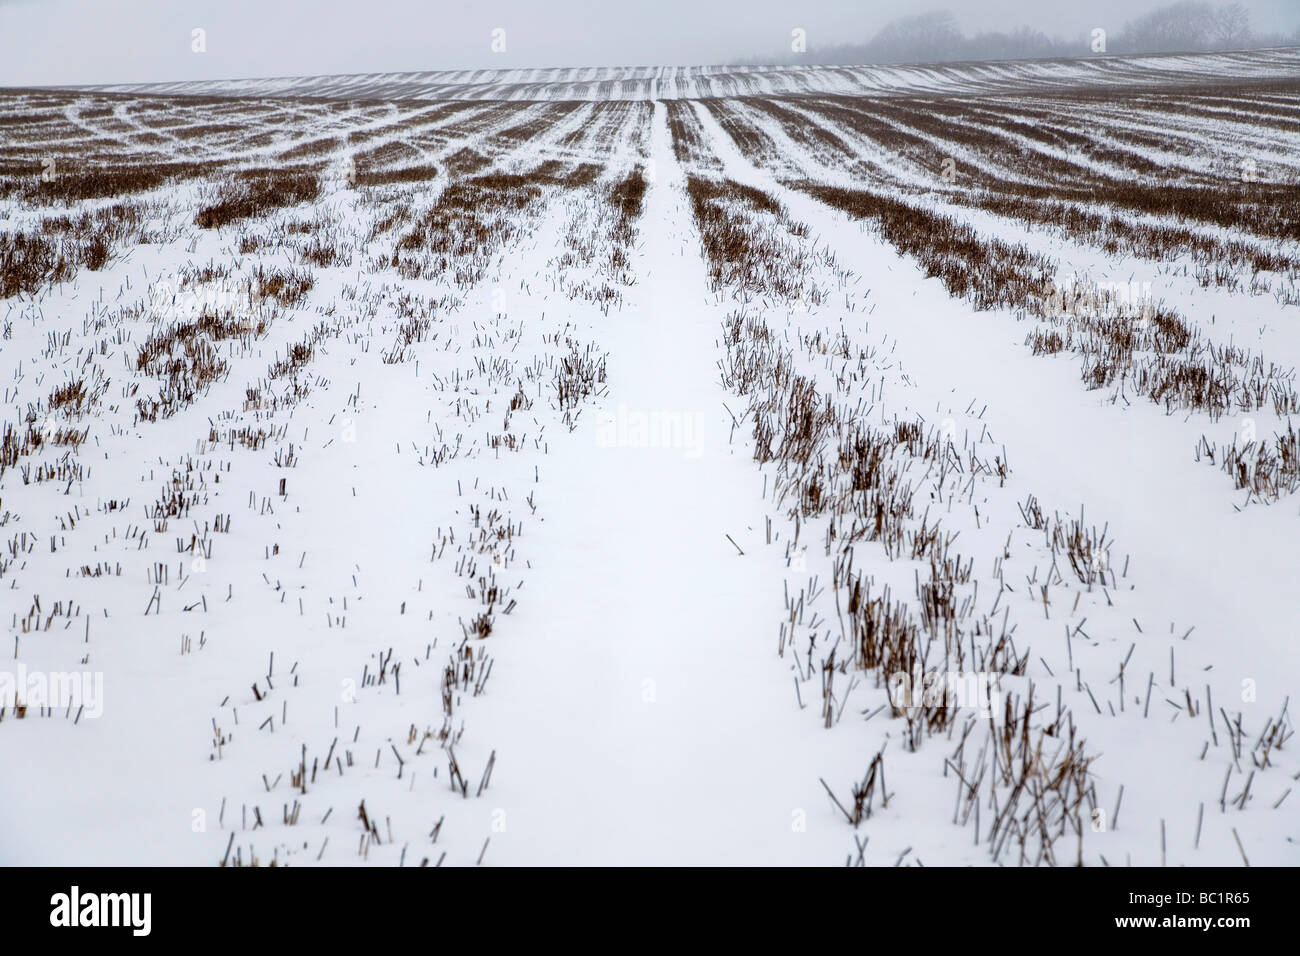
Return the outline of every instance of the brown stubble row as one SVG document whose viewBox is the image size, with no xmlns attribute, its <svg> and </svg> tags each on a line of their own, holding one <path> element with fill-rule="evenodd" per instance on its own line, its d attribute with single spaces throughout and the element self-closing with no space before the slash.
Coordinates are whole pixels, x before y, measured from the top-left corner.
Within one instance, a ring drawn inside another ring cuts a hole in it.
<svg viewBox="0 0 1300 956">
<path fill-rule="evenodd" d="M 212 188 L 189 203 L 185 234 L 207 227 L 224 233 L 208 239 L 222 244 L 222 255 L 253 256 L 252 267 L 241 267 L 235 257 L 195 269 L 188 278 L 200 286 L 225 282 L 238 272 L 247 282 L 249 309 L 210 308 L 193 318 L 177 319 L 169 306 L 117 316 L 116 332 L 145 318 L 153 327 L 134 351 L 123 395 L 138 401 L 136 423 L 173 417 L 191 409 L 187 423 L 201 424 L 208 442 L 199 451 L 207 456 L 237 449 L 272 455 L 278 469 L 298 465 L 284 413 L 324 381 L 312 368 L 332 337 L 356 341 L 358 321 L 364 324 L 383 304 L 368 284 L 344 286 L 336 302 L 323 309 L 327 320 L 291 337 L 242 392 L 243 408 L 222 408 L 233 392 L 228 388 L 199 403 L 211 385 L 244 373 L 251 355 L 260 354 L 282 309 L 297 310 L 299 320 L 313 302 L 313 270 L 337 268 L 361 245 L 359 234 L 328 200 L 335 170 L 316 165 L 302 171 L 316 179 L 301 190 L 293 183 L 286 202 L 274 196 L 278 168 L 272 160 L 245 171 L 237 163 L 214 174 Z M 557 195 L 587 197 L 605 213 L 596 245 L 604 270 L 633 282 L 628 255 L 643 211 L 646 184 L 640 168 L 615 176 L 596 160 L 611 143 L 581 143 L 522 173 L 457 176 L 439 164 L 417 168 L 362 164 L 354 181 L 359 209 L 390 202 L 420 207 L 427 186 L 469 181 L 486 195 L 488 219 L 521 197 L 536 214 Z M 480 695 L 492 663 L 480 645 L 515 605 L 511 587 L 498 579 L 499 569 L 509 565 L 520 523 L 505 509 L 475 509 L 473 535 L 462 543 L 456 535 L 446 552 L 474 550 L 478 560 L 457 561 L 457 571 L 481 606 L 463 626 L 443 677 L 445 720 L 441 733 L 411 731 L 411 750 L 429 740 L 445 749 L 451 785 L 466 796 L 459 745 L 462 729 L 460 696 Z M 474 454 L 513 452 L 537 446 L 528 409 L 549 387 L 552 405 L 571 426 L 583 402 L 603 388 L 605 358 L 598 348 L 560 333 L 550 340 L 557 354 L 529 366 L 497 356 L 488 364 L 489 388 L 517 365 L 504 426 L 491 403 L 495 427 L 482 447 L 474 440 Z M 196 518 L 209 499 L 201 481 L 193 481 L 198 459 L 186 460 L 146 510 L 156 534 L 167 530 L 170 519 L 193 520 L 197 530 L 185 552 L 212 559 L 210 531 L 229 530 L 229 516 L 220 516 L 216 526 Z M 442 313 L 460 304 L 456 297 L 400 299 L 393 303 L 398 320 L 378 359 L 388 365 L 418 357 L 418 345 L 440 334 Z M 96 386 L 87 379 L 53 385 L 45 414 L 67 417 L 70 429 L 95 397 Z M 471 227 L 469 242 L 443 244 L 456 264 L 443 279 L 454 280 L 459 268 L 502 250 L 501 237 L 488 228 Z M 49 449 L 61 440 L 35 424 L 10 426 L 2 439 L 4 459 Z M 66 455 L 55 463 L 43 461 L 33 480 L 71 482 L 81 475 L 80 465 Z M 317 762 L 305 752 L 286 776 L 301 793 L 318 783 Z M 395 668 L 382 662 L 361 679 L 363 686 L 396 681 Z M 482 402 L 460 398 L 465 422 L 484 420 Z M 437 450 L 420 463 L 433 465 L 466 452 L 457 438 L 456 448 Z M 374 801 L 367 799 L 359 812 L 376 844 L 384 823 L 370 828 Z M 214 721 L 214 750 L 218 758 L 231 737 Z M 255 861 L 251 848 L 224 857 L 222 862 Z M 392 274 L 390 265 L 365 262 L 364 271 Z M 433 236 L 427 249 L 410 249 L 412 257 L 429 252 L 447 236 Z M 300 804 L 285 813 L 286 826 L 298 822 Z M 529 430 L 521 436 L 511 426 L 511 415 Z M 488 785 L 492 763 L 490 757 L 478 790 Z M 494 137 L 480 143 L 488 154 L 497 151 Z M 264 817 L 254 805 L 248 809 L 260 828 Z M 261 253 L 284 248 L 289 256 L 268 257 Z M 622 123 L 604 125 L 611 133 L 627 131 Z M 402 747 L 396 771 L 411 752 Z M 270 667 L 260 686 L 272 684 Z"/>
<path fill-rule="evenodd" d="M 397 241 L 388 264 L 406 279 L 444 277 L 461 290 L 481 282 L 495 253 L 523 232 L 542 211 L 548 190 L 581 188 L 592 184 L 599 170 L 587 163 L 570 169 L 556 164 L 545 164 L 523 173 L 487 173 L 455 177 L 435 202 Z"/>
<path fill-rule="evenodd" d="M 524 527 L 503 504 L 490 507 L 471 506 L 473 525 L 465 536 L 440 527 L 432 561 L 450 553 L 467 595 L 477 605 L 470 619 L 461 621 L 462 634 L 449 646 L 441 679 L 442 724 L 421 731 L 413 724 L 391 750 L 399 780 L 429 743 L 446 757 L 446 778 L 453 793 L 469 800 L 469 788 L 478 796 L 489 786 L 495 754 L 490 755 L 475 788 L 461 754 L 466 701 L 483 693 L 491 673 L 492 657 L 485 649 L 503 620 L 515 607 L 514 587 L 502 578 L 514 559 L 515 540 Z M 525 230 L 548 201 L 557 195 L 610 196 L 617 208 L 612 217 L 618 234 L 631 241 L 643 204 L 644 182 L 622 180 L 608 187 L 598 185 L 601 169 L 588 164 L 545 163 L 521 174 L 490 174 L 452 180 L 432 207 L 436 209 L 448 194 L 477 200 L 467 211 L 481 213 L 477 222 L 461 221 L 436 228 L 426 214 L 417 224 L 431 227 L 402 251 L 415 261 L 438 254 L 447 256 L 447 273 L 439 276 L 467 293 L 476 267 L 522 233 L 504 236 L 492 227 L 502 209 L 518 214 L 517 227 Z M 574 340 L 565 330 L 543 338 L 556 352 L 530 363 L 515 363 L 501 353 L 478 365 L 486 380 L 477 380 L 474 395 L 491 396 L 512 388 L 501 433 L 489 433 L 487 447 L 498 454 L 545 446 L 516 433 L 511 417 L 535 424 L 533 390 L 549 380 L 553 407 L 571 427 L 581 404 L 604 387 L 606 358 L 597 347 Z M 441 333 L 439 314 L 458 305 L 458 301 L 432 301 L 404 294 L 386 303 L 397 312 L 397 340 L 381 357 L 385 365 L 409 361 L 417 355 L 416 345 Z M 276 788 L 284 775 L 305 802 L 308 790 L 324 786 L 317 776 L 318 765 L 329 769 L 334 744 L 327 749 L 294 751 L 289 773 L 264 780 L 267 790 Z M 390 650 L 368 664 L 360 683 L 370 694 L 385 683 L 397 693 L 399 676 Z M 368 796 L 357 811 L 365 832 L 360 855 L 389 839 Z M 290 365 L 300 370 L 311 360 L 311 343 L 303 341 L 268 371 L 268 381 Z M 481 400 L 467 397 L 458 382 L 440 385 L 459 394 L 454 406 L 467 422 L 482 420 Z M 458 435 L 453 447 L 445 446 L 420 463 L 438 466 L 467 452 Z M 419 196 L 405 184 L 388 184 L 396 194 L 407 193 L 407 204 L 419 202 Z M 343 750 L 347 766 L 333 757 L 338 774 L 352 773 L 352 750 Z M 221 865 L 241 864 L 242 858 L 227 854 Z M 430 835 L 436 842 L 444 821 L 436 821 Z M 247 437 L 259 444 L 267 441 L 260 432 Z M 225 440 L 237 443 L 245 438 L 231 434 Z M 475 347 L 492 343 L 475 337 Z M 297 810 L 285 823 L 296 824 Z M 439 646 L 436 639 L 423 656 Z M 526 503 L 535 510 L 532 494 Z"/>
<path fill-rule="evenodd" d="M 335 159 L 353 157 L 352 187 L 422 186 L 440 177 L 465 178 L 490 171 L 502 151 L 526 148 L 529 140 L 574 111 L 579 104 L 415 104 L 410 113 L 389 121 L 379 104 L 362 109 L 353 103 L 247 102 L 219 100 L 152 100 L 59 94 L 44 98 L 60 106 L 38 123 L 10 123 L 3 128 L 16 149 L 0 170 L 0 196 L 37 210 L 63 206 L 70 211 L 42 229 L 6 235 L 0 288 L 4 296 L 30 294 L 73 277 L 79 268 L 100 269 L 112 259 L 118 246 L 138 235 L 102 224 L 88 230 L 80 205 L 107 198 L 140 197 L 141 210 L 119 201 L 113 214 L 92 208 L 95 217 L 158 212 L 176 185 L 202 184 L 196 222 L 201 228 L 222 228 L 240 221 L 263 222 L 271 211 L 318 200 L 327 188 L 322 177 Z M 578 164 L 587 176 L 611 153 L 641 110 L 627 104 L 600 105 L 591 127 L 568 134 L 555 149 L 576 159 L 547 161 L 553 166 Z M 331 135 L 303 136 L 267 163 L 230 149 L 232 133 L 252 133 L 262 124 L 300 119 L 326 117 L 336 127 Z M 147 148 L 139 142 L 138 130 L 115 116 L 122 102 L 137 122 L 167 126 L 174 142 Z M 326 266 L 348 261 L 318 240 L 315 247 L 301 251 L 305 262 Z M 444 147 L 462 140 L 473 142 L 435 164 L 421 158 L 425 146 Z M 39 234 L 55 233 L 70 215 L 79 223 L 76 236 L 53 244 Z M 402 202 L 389 209 L 381 233 L 409 217 L 409 207 Z M 0 118 L 13 118 L 28 98 L 0 97 Z M 265 238 L 246 232 L 239 239 L 242 253 L 252 253 L 265 244 Z M 183 127 L 174 122 L 178 111 L 188 120 Z M 347 133 L 348 122 L 369 124 Z M 366 144 L 384 137 L 391 138 L 367 150 Z M 77 123 L 90 123 L 90 133 Z"/>
<path fill-rule="evenodd" d="M 1072 350 L 1082 358 L 1080 377 L 1088 388 L 1113 388 L 1112 401 L 1127 401 L 1128 394 L 1141 396 L 1169 411 L 1190 410 L 1206 412 L 1213 421 L 1230 412 L 1270 411 L 1284 417 L 1300 412 L 1300 395 L 1295 391 L 1293 371 L 1268 362 L 1263 356 L 1235 346 L 1215 344 L 1168 307 L 1147 302 L 1132 310 L 1111 290 L 1081 283 L 1081 287 L 1057 289 L 1052 262 L 1022 247 L 984 237 L 954 218 L 865 190 L 850 190 L 807 183 L 799 186 L 815 198 L 871 224 L 884 239 L 915 260 L 928 276 L 939 277 L 952 295 L 968 299 L 979 309 L 1001 307 L 1024 313 L 1042 322 L 1025 339 L 1036 356 Z M 1280 462 L 1282 471 L 1267 480 L 1268 487 L 1294 487 L 1294 464 L 1288 480 L 1286 456 L 1264 460 L 1262 474 L 1270 474 L 1272 461 Z"/>
<path fill-rule="evenodd" d="M 986 461 L 969 442 L 963 449 L 918 418 L 871 426 L 841 370 L 834 394 L 800 371 L 795 350 L 767 324 L 762 311 L 743 306 L 729 315 L 724 328 L 723 383 L 747 400 L 758 464 L 772 470 L 771 498 L 795 524 L 830 519 L 824 545 L 831 559 L 842 635 L 838 643 L 827 634 L 820 665 L 814 660 L 815 634 L 805 650 L 795 644 L 805 602 L 818 584 L 786 597 L 790 618 L 781 625 L 781 648 L 810 680 L 820 669 L 822 717 L 827 727 L 839 720 L 855 671 L 870 674 L 879 688 L 894 675 L 976 670 L 1000 675 L 1023 676 L 1027 660 L 1017 649 L 1005 615 L 979 611 L 965 595 L 973 562 L 954 551 L 954 536 L 943 530 L 922 502 L 961 493 L 981 480 L 1003 484 L 1009 471 L 1003 454 Z M 1027 696 L 1011 695 L 983 721 L 960 711 L 951 695 L 906 703 L 890 698 L 890 713 L 904 722 L 903 746 L 916 752 L 930 738 L 961 737 L 944 765 L 954 771 L 959 790 L 952 823 L 970 827 L 994 860 L 1027 863 L 1081 862 L 1085 816 L 1096 803 L 1090 756 L 1068 710 L 1058 709 L 1054 722 L 1036 721 L 1032 683 Z M 791 305 L 821 301 L 827 294 L 804 275 L 815 261 L 791 244 L 808 233 L 772 196 L 751 187 L 691 175 L 686 184 L 713 287 L 742 302 L 769 301 Z M 913 560 L 926 567 L 912 604 L 876 583 L 859 548 L 877 543 L 891 560 Z M 853 827 L 871 816 L 874 803 L 889 804 L 882 750 L 872 758 L 862 781 L 851 786 L 850 809 L 824 784 L 832 800 Z M 831 342 L 806 336 L 801 343 L 809 358 L 858 366 L 857 388 L 870 377 L 873 357 L 842 333 Z M 1073 553 L 1098 542 L 1095 537 L 1062 535 L 1048 545 L 1086 567 L 1087 556 Z M 1065 858 L 1059 844 L 1071 836 L 1079 842 L 1075 861 Z M 816 266 L 843 276 L 832 258 L 822 257 Z M 982 747 L 976 729 L 988 730 Z"/>
<path fill-rule="evenodd" d="M 547 268 L 554 276 L 558 286 L 571 299 L 581 299 L 596 304 L 605 315 L 623 302 L 623 289 L 636 282 L 630 255 L 638 233 L 638 222 L 643 211 L 647 184 L 643 167 L 638 164 L 624 176 L 613 180 L 604 179 L 598 166 L 581 166 L 569 175 L 570 188 L 565 191 L 568 216 L 562 232 L 561 252 L 547 261 Z"/>
<path fill-rule="evenodd" d="M 72 204 L 85 200 L 112 198 L 152 191 L 183 181 L 210 177 L 219 174 L 222 168 L 220 163 L 184 162 L 150 162 L 148 157 L 141 157 L 136 161 L 125 164 L 102 157 L 88 163 L 78 159 L 75 165 L 65 160 L 57 165 L 58 175 L 50 179 L 42 178 L 41 163 L 24 163 L 11 175 L 0 177 L 0 199 L 11 199 L 37 207 Z"/>
<path fill-rule="evenodd" d="M 462 293 L 481 280 L 491 257 L 535 222 L 550 192 L 557 189 L 563 192 L 589 192 L 603 173 L 600 165 L 547 160 L 522 174 L 467 175 L 452 162 L 414 167 L 375 167 L 359 164 L 351 184 L 361 190 L 362 204 L 375 204 L 385 211 L 370 227 L 369 242 L 407 222 L 411 226 L 397 238 L 391 254 L 369 261 L 367 271 L 382 272 L 395 267 L 399 273 L 443 279 L 454 283 Z M 301 264 L 324 268 L 351 263 L 350 245 L 332 218 L 317 207 L 316 219 L 280 224 L 268 240 L 246 232 L 240 239 L 241 251 L 255 252 L 266 244 L 293 245 Z M 415 345 L 428 339 L 437 316 L 460 305 L 455 295 L 428 302 L 402 295 L 393 304 L 401 316 L 394 343 L 381 354 L 386 365 L 407 361 Z M 273 298 L 284 307 L 295 307 L 312 282 L 310 271 L 277 270 L 264 275 L 258 266 L 255 285 L 260 296 Z M 644 188 L 628 178 L 615 187 L 602 189 L 599 198 L 617 210 L 614 240 L 631 242 L 630 222 L 639 215 Z M 268 398 L 265 386 L 280 377 L 283 361 L 271 369 L 262 384 L 248 387 L 245 410 L 270 410 L 296 400 L 305 389 L 296 377 L 286 393 Z M 475 129 L 488 129 L 515 111 L 511 106 L 473 113 Z M 418 218 L 412 213 L 426 185 L 446 179 L 435 203 Z M 310 363 L 319 329 L 293 348 L 295 371 Z M 306 247 L 293 241 L 298 233 L 310 237 Z"/>
<path fill-rule="evenodd" d="M 1014 103 L 983 100 L 872 100 L 837 97 L 791 100 L 820 119 L 822 126 L 783 104 L 758 98 L 745 103 L 780 122 L 784 131 L 812 153 L 886 188 L 917 194 L 934 192 L 946 201 L 978 208 L 1024 223 L 1061 228 L 1067 235 L 1099 246 L 1160 261 L 1190 252 L 1200 264 L 1203 284 L 1236 285 L 1237 276 L 1212 267 L 1223 263 L 1270 271 L 1300 271 L 1300 259 L 1287 247 L 1300 233 L 1300 223 L 1294 211 L 1300 198 L 1300 179 L 1242 181 L 1239 162 L 1250 155 L 1248 143 L 1235 153 L 1217 153 L 1219 175 L 1176 172 L 1134 150 L 1115 149 L 1099 134 L 1112 132 L 1045 106 L 1035 109 L 1033 99 Z M 889 163 L 863 163 L 834 129 L 848 130 L 908 165 L 934 175 L 931 185 L 923 190 L 899 176 Z M 941 177 L 941 167 L 951 151 L 974 154 L 978 162 L 959 161 L 950 180 Z M 1098 161 L 1126 167 L 1126 175 L 1114 175 L 1095 165 Z M 1011 135 L 1038 141 L 1043 148 L 1028 148 Z M 1236 230 L 1241 239 L 1218 236 L 1215 229 Z M 1050 154 L 1052 150 L 1065 151 L 1068 158 Z M 744 125 L 738 116 L 731 125 Z"/>
<path fill-rule="evenodd" d="M 689 101 L 679 100 L 668 100 L 665 104 L 674 153 L 678 162 L 690 168 L 715 172 L 721 171 L 722 166 L 708 146 L 702 129 Z"/>
<path fill-rule="evenodd" d="M 115 247 L 138 233 L 143 219 L 143 211 L 138 204 L 118 203 L 73 217 L 59 216 L 46 219 L 37 227 L 0 233 L 0 298 L 33 294 L 50 285 L 71 280 L 79 269 L 100 270 L 109 262 Z"/>
<path fill-rule="evenodd" d="M 1072 350 L 1084 357 L 1080 376 L 1090 389 L 1115 386 L 1118 400 L 1126 393 L 1143 395 L 1169 410 L 1196 408 L 1216 419 L 1227 412 L 1267 410 L 1286 416 L 1298 410 L 1293 373 L 1239 347 L 1215 345 L 1170 309 L 1155 303 L 1127 312 L 1107 289 L 1057 290 L 1053 283 L 1054 264 L 1022 247 L 983 237 L 957 220 L 874 189 L 844 190 L 812 183 L 791 183 L 830 205 L 872 222 L 888 242 L 915 258 L 929 276 L 939 276 L 952 295 L 968 298 L 980 308 L 1001 306 L 1023 311 L 1045 322 L 1026 339 L 1037 356 Z M 1193 249 L 1205 263 L 1217 263 L 1212 278 L 1202 276 L 1201 283 L 1227 285 L 1237 282 L 1230 265 L 1240 262 L 1256 269 L 1295 269 L 1295 261 L 1278 250 L 1206 235 L 1180 226 L 1142 226 L 1111 213 L 1092 213 L 1074 203 L 1013 195 L 1014 191 L 1046 196 L 1049 188 L 1013 185 L 999 193 L 966 194 L 966 203 L 1021 220 L 1059 224 L 1109 250 L 1136 251 L 1156 259 Z M 1296 485 L 1295 467 L 1286 432 L 1267 440 L 1197 452 L 1197 459 L 1222 460 L 1238 485 L 1267 500 Z M 1291 186 L 1267 186 L 1259 195 L 1268 201 L 1255 208 L 1256 222 L 1281 222 L 1280 230 L 1294 229 L 1294 214 L 1280 196 Z M 770 105 L 767 111 L 790 122 L 795 114 Z M 915 136 L 909 146 L 924 142 Z"/>
<path fill-rule="evenodd" d="M 1177 171 L 1139 152 L 1103 147 L 1094 138 L 1080 137 L 1066 143 L 1078 149 L 1078 159 L 1070 161 L 1021 147 L 1000 131 L 1007 123 L 991 123 L 986 117 L 961 114 L 961 104 L 928 103 L 910 108 L 896 107 L 898 120 L 976 153 L 982 162 L 965 166 L 962 174 L 975 178 L 980 189 L 1028 199 L 1100 204 L 1150 216 L 1218 226 L 1259 238 L 1292 241 L 1300 238 L 1300 219 L 1293 210 L 1300 199 L 1300 180 L 1242 182 L 1238 155 L 1219 155 L 1220 174 L 1209 175 L 1181 169 Z M 1022 122 L 1015 131 L 1024 136 L 1032 128 L 1042 135 L 1069 133 L 1042 118 L 1037 126 Z M 998 163 L 1028 182 L 989 173 Z M 1109 172 L 1096 161 L 1124 168 L 1123 174 Z"/>
<path fill-rule="evenodd" d="M 810 253 L 797 240 L 807 237 L 807 226 L 790 218 L 778 202 L 761 190 L 729 180 L 718 180 L 692 174 L 687 180 L 687 193 L 694 217 L 699 227 L 710 278 L 715 286 L 734 289 L 744 296 L 774 296 L 814 306 L 822 301 L 823 290 L 804 279 Z M 759 228 L 751 218 L 733 215 L 731 207 L 738 203 L 774 216 L 782 229 Z M 824 251 L 821 257 L 829 267 L 834 265 Z"/>
<path fill-rule="evenodd" d="M 158 327 L 143 343 L 137 355 L 135 371 L 159 379 L 158 395 L 136 398 L 138 420 L 151 422 L 169 418 L 190 405 L 215 382 L 225 377 L 230 367 L 220 344 L 229 340 L 243 353 L 249 352 L 255 340 L 265 335 L 269 327 L 269 320 L 205 308 L 197 318 L 177 320 Z"/>
<path fill-rule="evenodd" d="M 201 207 L 195 218 L 195 224 L 204 229 L 219 228 L 242 219 L 263 217 L 273 210 L 305 203 L 313 203 L 321 194 L 321 184 L 318 167 L 299 166 L 295 167 L 274 167 L 242 170 L 220 183 L 209 203 Z"/>
</svg>

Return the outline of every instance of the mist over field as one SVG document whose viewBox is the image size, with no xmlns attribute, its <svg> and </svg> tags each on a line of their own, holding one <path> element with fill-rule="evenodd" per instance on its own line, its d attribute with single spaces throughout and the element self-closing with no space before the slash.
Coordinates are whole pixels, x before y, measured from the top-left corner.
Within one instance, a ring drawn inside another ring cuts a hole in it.
<svg viewBox="0 0 1300 956">
<path fill-rule="evenodd" d="M 1299 566 L 1300 12 L 1283 2 L 1053 5 L 997 0 L 899 17 L 887 3 L 594 5 L 355 3 L 106 4 L 0 1 L 0 534 L 0 615 L 6 626 L 0 705 L 0 863 L 28 866 L 522 866 L 1257 867 L 1297 865 L 1295 568 Z M 357 919 L 387 929 L 397 909 L 376 893 Z M 41 917 L 75 926 L 72 883 Z M 1128 906 L 1162 906 L 1157 888 L 1132 885 Z"/>
<path fill-rule="evenodd" d="M 473 3 L 417 0 L 285 0 L 275 3 L 233 0 L 217 5 L 186 0 L 138 0 L 126 5 L 79 0 L 6 0 L 0 3 L 0 85 L 13 86 L 206 80 L 273 76 L 467 69 L 744 64 L 888 63 L 1039 57 L 1088 57 L 1138 52 L 1184 52 L 1284 45 L 1300 43 L 1300 8 L 1288 0 L 1095 0 L 1085 5 L 1032 3 L 1027 0 L 969 0 L 960 4 L 937 3 L 901 14 L 897 5 L 879 0 L 818 0 L 793 6 L 781 0 L 704 3 L 664 0 L 649 10 L 570 0 L 541 4 L 512 0 Z M 203 31 L 202 52 L 195 52 L 194 30 Z"/>
</svg>

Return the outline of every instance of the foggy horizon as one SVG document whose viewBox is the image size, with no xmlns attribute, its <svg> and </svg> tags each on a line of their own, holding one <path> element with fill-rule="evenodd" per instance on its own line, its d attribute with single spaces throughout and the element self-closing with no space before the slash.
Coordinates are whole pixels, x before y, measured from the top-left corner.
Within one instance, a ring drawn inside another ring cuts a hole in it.
<svg viewBox="0 0 1300 956">
<path fill-rule="evenodd" d="M 1115 37 L 1130 21 L 1170 3 L 1100 0 L 1085 8 L 1048 8 L 1021 0 L 980 0 L 964 5 L 937 3 L 904 13 L 880 1 L 862 5 L 830 0 L 795 7 L 766 0 L 744 5 L 668 3 L 656 18 L 611 14 L 587 0 L 574 0 L 544 9 L 512 1 L 475 6 L 462 2 L 424 6 L 413 0 L 383 0 L 365 6 L 365 16 L 344 0 L 329 0 L 311 5 L 295 0 L 269 8 L 243 0 L 218 5 L 141 0 L 125 12 L 80 0 L 0 0 L 0 86 L 20 87 L 142 83 L 368 73 L 604 67 L 791 65 L 806 57 L 810 66 L 836 48 L 865 46 L 883 27 L 908 16 L 948 10 L 963 37 L 1028 28 L 1056 41 L 1078 41 L 1078 50 L 1055 48 L 1047 56 L 1095 56 L 1085 43 L 1091 30 L 1102 28 Z M 1292 38 L 1300 28 L 1300 9 L 1282 0 L 1242 0 L 1252 34 Z M 806 54 L 791 54 L 791 31 L 805 31 Z M 192 50 L 194 29 L 203 30 L 203 52 Z"/>
</svg>

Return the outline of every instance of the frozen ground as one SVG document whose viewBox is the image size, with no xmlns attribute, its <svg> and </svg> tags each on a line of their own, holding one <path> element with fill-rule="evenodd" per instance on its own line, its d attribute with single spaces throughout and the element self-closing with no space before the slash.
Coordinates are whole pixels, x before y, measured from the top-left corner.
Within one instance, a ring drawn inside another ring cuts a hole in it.
<svg viewBox="0 0 1300 956">
<path fill-rule="evenodd" d="M 589 71 L 500 76 L 404 75 L 1 95 L 2 187 L 0 590 L 8 635 L 0 694 L 0 861 L 37 864 L 437 864 L 1293 865 L 1300 862 L 1293 727 L 1296 465 L 1285 436 L 1296 407 L 1296 139 L 1300 118 L 1293 50 L 1230 57 L 1129 58 L 1077 64 L 872 71 Z M 1047 280 L 1140 288 L 1140 303 L 1093 300 L 1060 313 L 1043 305 Z M 898 675 L 962 682 L 936 699 L 898 696 Z M 1063 217 L 1052 202 L 1100 215 Z"/>
<path fill-rule="evenodd" d="M 1213 54 L 1095 57 L 1084 60 L 1039 60 L 984 63 L 843 67 L 613 67 L 444 71 L 106 85 L 88 88 L 96 91 L 204 96 L 318 96 L 399 100 L 447 99 L 524 100 L 629 100 L 812 94 L 882 95 L 1022 92 L 1057 87 L 1070 90 L 1082 84 L 1119 87 L 1152 84 L 1203 84 L 1215 78 L 1264 79 L 1295 72 L 1298 58 L 1294 48 Z"/>
</svg>

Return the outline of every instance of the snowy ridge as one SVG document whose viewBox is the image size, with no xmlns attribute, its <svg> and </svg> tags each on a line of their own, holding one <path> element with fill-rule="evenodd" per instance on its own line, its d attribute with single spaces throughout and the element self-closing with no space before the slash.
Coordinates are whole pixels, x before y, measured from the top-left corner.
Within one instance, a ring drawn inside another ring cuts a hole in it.
<svg viewBox="0 0 1300 956">
<path fill-rule="evenodd" d="M 419 74 L 473 95 L 434 103 L 402 95 L 409 73 L 367 78 L 388 99 L 307 98 L 310 78 L 223 99 L 23 89 L 0 94 L 0 577 L 9 664 L 0 665 L 0 743 L 17 769 L 0 782 L 0 853 L 5 863 L 388 866 L 586 864 L 1257 866 L 1300 862 L 1294 707 L 1300 676 L 1294 641 L 1300 342 L 1300 84 L 1291 50 L 1256 54 L 859 70 L 579 70 Z M 691 90 L 765 87 L 769 95 L 684 98 Z M 810 81 L 861 95 L 787 97 Z M 533 99 L 566 83 L 585 99 Z"/>
<path fill-rule="evenodd" d="M 1229 77 L 1248 81 L 1300 76 L 1300 49 L 1281 48 L 1256 51 L 927 65 L 779 67 L 611 67 L 441 71 L 260 78 L 77 87 L 87 91 L 205 96 L 343 97 L 394 100 L 459 99 L 506 101 L 691 99 L 756 95 L 845 94 L 978 94 L 1079 87 L 1172 86 L 1219 81 Z"/>
</svg>

